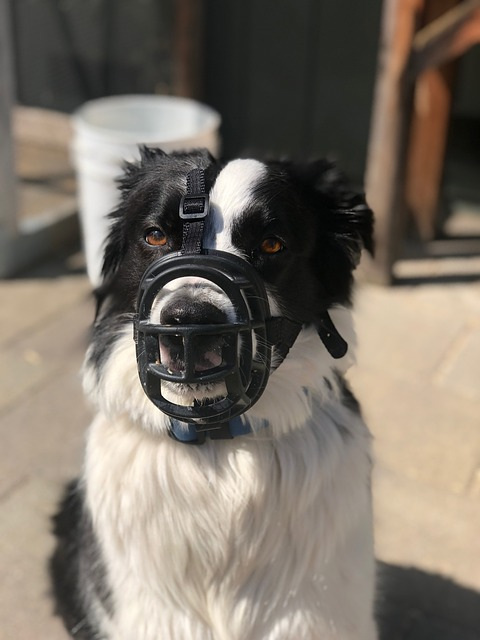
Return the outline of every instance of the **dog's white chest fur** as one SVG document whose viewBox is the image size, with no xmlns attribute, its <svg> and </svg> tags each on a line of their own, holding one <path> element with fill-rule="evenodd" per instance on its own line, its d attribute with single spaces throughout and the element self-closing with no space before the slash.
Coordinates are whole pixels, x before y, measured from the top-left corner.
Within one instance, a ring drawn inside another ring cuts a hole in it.
<svg viewBox="0 0 480 640">
<path fill-rule="evenodd" d="M 192 640 L 271 640 L 276 639 L 373 640 L 375 636 L 370 608 L 373 565 L 368 477 L 370 472 L 369 436 L 361 421 L 338 403 L 317 411 L 313 422 L 300 432 L 275 441 L 266 435 L 193 447 L 149 436 L 132 426 L 127 419 L 114 422 L 99 416 L 91 427 L 86 465 L 87 499 L 105 559 L 115 614 L 105 630 L 117 640 L 158 640 L 165 638 Z M 342 434 L 338 428 L 348 418 L 350 430 Z"/>
</svg>

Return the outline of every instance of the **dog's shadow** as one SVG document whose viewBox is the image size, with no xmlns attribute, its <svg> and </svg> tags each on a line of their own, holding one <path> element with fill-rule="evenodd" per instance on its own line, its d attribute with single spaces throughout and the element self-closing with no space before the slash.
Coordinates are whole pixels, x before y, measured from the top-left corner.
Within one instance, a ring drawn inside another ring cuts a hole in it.
<svg viewBox="0 0 480 640">
<path fill-rule="evenodd" d="M 378 562 L 379 578 L 378 617 L 380 628 L 380 640 L 480 640 L 480 593 L 462 586 L 449 579 L 414 568 L 397 566 Z"/>
</svg>

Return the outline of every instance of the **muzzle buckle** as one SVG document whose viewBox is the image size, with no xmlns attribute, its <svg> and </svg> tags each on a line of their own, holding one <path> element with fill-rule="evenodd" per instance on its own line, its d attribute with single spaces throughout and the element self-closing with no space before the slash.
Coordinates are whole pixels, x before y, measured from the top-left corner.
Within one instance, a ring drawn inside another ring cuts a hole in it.
<svg viewBox="0 0 480 640">
<path fill-rule="evenodd" d="M 199 194 L 197 195 L 184 195 L 181 200 L 179 208 L 179 217 L 183 220 L 201 220 L 207 217 L 209 210 L 209 197 L 205 194 Z"/>
</svg>

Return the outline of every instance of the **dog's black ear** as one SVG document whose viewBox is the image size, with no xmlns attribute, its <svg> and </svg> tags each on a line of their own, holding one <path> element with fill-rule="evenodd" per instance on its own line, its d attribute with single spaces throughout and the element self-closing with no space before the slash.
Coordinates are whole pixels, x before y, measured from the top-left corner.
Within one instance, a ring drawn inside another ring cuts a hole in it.
<svg viewBox="0 0 480 640">
<path fill-rule="evenodd" d="M 159 148 L 155 148 L 149 147 L 145 145 L 139 145 L 140 159 L 140 164 L 144 164 L 154 162 L 157 158 L 166 156 L 168 154 Z"/>
<path fill-rule="evenodd" d="M 129 195 L 138 187 L 143 185 L 148 176 L 155 178 L 156 174 L 151 172 L 157 170 L 161 167 L 171 166 L 186 174 L 189 170 L 199 167 L 206 168 L 216 161 L 207 149 L 197 149 L 187 153 L 182 151 L 167 153 L 160 149 L 143 145 L 139 147 L 140 157 L 138 161 L 124 163 L 122 175 L 116 180 L 121 196 L 120 202 L 117 208 L 108 215 L 111 222 L 110 230 L 105 242 L 104 257 L 102 272 L 103 282 L 108 284 L 115 275 L 122 262 L 127 250 L 127 215 Z"/>
<path fill-rule="evenodd" d="M 125 218 L 122 214 L 122 205 L 108 216 L 112 222 L 108 235 L 105 242 L 104 258 L 102 268 L 102 277 L 104 282 L 111 279 L 120 265 L 124 257 L 126 249 L 125 226 Z"/>
<path fill-rule="evenodd" d="M 114 276 L 124 257 L 126 250 L 126 219 L 125 210 L 126 200 L 130 191 L 136 187 L 142 179 L 147 171 L 161 159 L 167 157 L 167 153 L 158 148 L 152 148 L 142 144 L 139 148 L 140 157 L 138 161 L 124 163 L 122 175 L 116 180 L 121 196 L 119 206 L 108 215 L 111 222 L 110 230 L 104 245 L 104 258 L 102 270 L 103 281 L 107 282 Z"/>
<path fill-rule="evenodd" d="M 372 256 L 374 251 L 373 229 L 374 223 L 373 214 L 366 201 L 363 193 L 354 190 L 343 173 L 331 161 L 323 159 L 304 165 L 297 165 L 295 169 L 296 177 L 311 190 L 310 194 L 316 202 L 321 218 L 319 222 L 321 232 L 329 235 L 342 247 L 349 259 L 352 267 L 356 267 L 360 259 L 362 249 L 365 248 Z"/>
</svg>

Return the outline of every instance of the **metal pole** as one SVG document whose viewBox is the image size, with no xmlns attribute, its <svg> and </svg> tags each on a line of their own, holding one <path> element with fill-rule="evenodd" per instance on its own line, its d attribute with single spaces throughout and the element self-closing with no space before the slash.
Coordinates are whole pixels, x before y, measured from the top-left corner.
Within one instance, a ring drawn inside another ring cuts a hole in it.
<svg viewBox="0 0 480 640">
<path fill-rule="evenodd" d="M 0 237 L 13 236 L 18 234 L 18 228 L 16 217 L 16 179 L 14 165 L 14 149 L 11 122 L 11 112 L 14 101 L 14 86 L 13 57 L 11 33 L 10 0 L 0 0 Z"/>
</svg>

